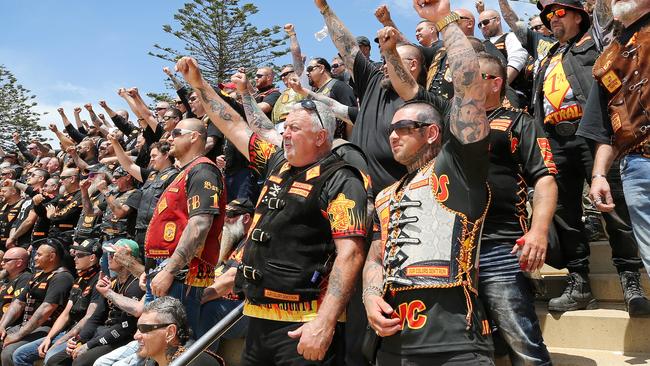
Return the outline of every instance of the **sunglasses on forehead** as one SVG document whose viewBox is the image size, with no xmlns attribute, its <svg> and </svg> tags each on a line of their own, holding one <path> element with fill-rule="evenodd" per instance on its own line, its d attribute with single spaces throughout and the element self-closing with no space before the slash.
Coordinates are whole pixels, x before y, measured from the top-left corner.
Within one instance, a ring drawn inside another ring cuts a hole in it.
<svg viewBox="0 0 650 366">
<path fill-rule="evenodd" d="M 284 78 L 293 73 L 295 72 L 292 70 L 290 70 L 280 74 L 280 78 Z"/>
<path fill-rule="evenodd" d="M 316 105 L 314 101 L 310 99 L 304 99 L 300 101 L 301 107 L 309 111 L 314 111 L 323 129 L 325 129 L 322 119 Z"/>
</svg>

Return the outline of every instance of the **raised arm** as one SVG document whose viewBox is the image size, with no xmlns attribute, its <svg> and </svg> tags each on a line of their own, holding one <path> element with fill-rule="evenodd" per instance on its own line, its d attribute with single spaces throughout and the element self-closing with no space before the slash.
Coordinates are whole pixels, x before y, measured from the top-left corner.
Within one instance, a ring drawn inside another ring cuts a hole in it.
<svg viewBox="0 0 650 366">
<path fill-rule="evenodd" d="M 202 102 L 211 121 L 238 150 L 248 159 L 249 155 L 248 146 L 250 138 L 253 133 L 244 119 L 229 105 L 222 99 L 202 76 L 195 59 L 188 57 L 183 57 L 178 61 L 176 66 L 177 70 L 182 73 L 185 79 L 194 89 Z"/>
<path fill-rule="evenodd" d="M 328 106 L 337 118 L 353 126 L 353 122 L 349 114 L 349 106 L 343 104 L 323 94 L 313 92 L 313 91 L 303 88 L 300 82 L 300 79 L 296 76 L 292 76 L 288 81 L 288 85 L 297 93 L 301 95 L 321 102 Z"/>
<path fill-rule="evenodd" d="M 237 91 L 242 98 L 242 104 L 246 115 L 246 119 L 251 130 L 259 135 L 266 140 L 278 146 L 282 146 L 282 137 L 279 132 L 275 130 L 273 123 L 260 108 L 258 104 L 252 96 L 248 88 L 250 84 L 247 79 L 246 74 L 241 72 L 238 72 L 231 77 L 231 81 L 235 83 L 237 87 Z"/>
<path fill-rule="evenodd" d="M 169 77 L 173 84 L 175 89 L 178 90 L 182 88 L 183 88 L 183 84 L 178 80 L 171 70 L 167 67 L 163 67 L 163 72 Z"/>
<path fill-rule="evenodd" d="M 403 100 L 410 100 L 414 98 L 417 93 L 419 88 L 417 83 L 405 65 L 396 48 L 399 37 L 397 30 L 392 27 L 386 27 L 378 31 L 378 35 L 381 51 L 385 58 L 387 67 L 387 72 L 394 89 Z"/>
<path fill-rule="evenodd" d="M 398 42 L 407 42 L 407 41 L 402 32 L 398 28 L 392 19 L 389 9 L 387 5 L 383 4 L 378 7 L 375 11 L 375 16 L 378 21 L 385 27 L 392 27 L 397 31 L 398 35 Z"/>
<path fill-rule="evenodd" d="M 286 32 L 290 39 L 290 47 L 292 58 L 292 63 L 294 68 L 294 72 L 299 76 L 301 76 L 304 70 L 304 62 L 300 46 L 296 34 L 294 24 L 289 23 L 284 26 L 285 33 Z"/>
<path fill-rule="evenodd" d="M 112 145 L 119 163 L 129 174 L 139 181 L 143 183 L 143 178 L 141 172 L 141 167 L 139 166 L 127 155 L 122 146 L 121 146 L 114 133 L 110 133 L 107 137 L 108 140 Z"/>
<path fill-rule="evenodd" d="M 142 118 L 146 124 L 146 126 L 141 123 L 141 127 L 146 128 L 144 127 L 149 126 L 155 133 L 158 127 L 158 121 L 151 112 L 142 98 L 139 93 L 138 88 L 130 88 L 126 90 L 133 100 L 134 106 L 137 110 L 136 114 L 140 115 L 139 122 Z"/>
<path fill-rule="evenodd" d="M 76 127 L 77 125 L 77 129 L 84 127 L 83 122 L 80 116 L 80 114 L 82 110 L 80 107 L 75 107 L 73 111 L 75 122 Z"/>
<path fill-rule="evenodd" d="M 116 116 L 116 112 L 111 108 L 108 106 L 105 100 L 101 100 L 100 99 L 99 104 L 106 112 L 110 118 L 112 118 Z"/>
<path fill-rule="evenodd" d="M 62 148 L 62 149 L 66 149 L 71 146 L 75 146 L 75 142 L 60 131 L 58 130 L 57 126 L 53 123 L 49 124 L 49 128 L 57 137 Z"/>
<path fill-rule="evenodd" d="M 463 144 L 467 144 L 482 140 L 489 134 L 489 126 L 485 109 L 485 96 L 480 84 L 482 80 L 478 59 L 468 39 L 454 21 L 442 29 L 441 33 L 447 53 L 449 67 L 451 71 L 454 89 L 454 96 L 451 103 L 450 120 L 450 128 L 455 137 Z M 421 17 L 436 23 L 451 13 L 449 0 L 413 0 L 414 7 Z"/>
<path fill-rule="evenodd" d="M 504 19 L 510 28 L 512 32 L 516 35 L 521 44 L 524 45 L 527 43 L 527 34 L 528 30 L 524 21 L 520 20 L 516 13 L 512 8 L 507 0 L 498 0 L 501 12 Z"/>
<path fill-rule="evenodd" d="M 316 5 L 322 14 L 328 29 L 328 32 L 342 59 L 348 70 L 353 70 L 355 57 L 359 51 L 359 48 L 355 38 L 329 6 L 326 0 L 315 0 Z"/>
</svg>

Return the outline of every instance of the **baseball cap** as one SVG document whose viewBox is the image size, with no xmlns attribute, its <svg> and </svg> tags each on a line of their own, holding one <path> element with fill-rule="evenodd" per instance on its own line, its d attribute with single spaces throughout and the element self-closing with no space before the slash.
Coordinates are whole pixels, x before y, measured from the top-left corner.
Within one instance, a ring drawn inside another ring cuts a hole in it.
<svg viewBox="0 0 650 366">
<path fill-rule="evenodd" d="M 543 5 L 543 9 L 540 14 L 540 18 L 543 24 L 549 29 L 551 29 L 550 22 L 547 18 L 547 14 L 551 12 L 552 5 L 557 5 L 567 9 L 575 11 L 579 13 L 582 19 L 580 26 L 582 32 L 588 31 L 591 21 L 589 14 L 584 10 L 582 3 L 578 0 L 548 0 L 543 2 L 541 1 L 537 3 Z"/>
<path fill-rule="evenodd" d="M 69 248 L 74 250 L 96 255 L 99 257 L 103 253 L 101 244 L 100 239 L 94 238 L 89 238 L 77 245 L 73 245 Z"/>
<path fill-rule="evenodd" d="M 113 178 L 120 178 L 129 175 L 129 174 L 125 169 L 120 166 L 114 170 L 112 174 Z"/>
<path fill-rule="evenodd" d="M 237 214 L 243 214 L 247 213 L 251 214 L 254 213 L 255 207 L 251 201 L 247 198 L 238 198 L 234 200 L 227 204 L 226 211 L 232 211 Z"/>
<path fill-rule="evenodd" d="M 355 38 L 358 45 L 371 46 L 370 42 L 368 38 L 364 36 L 359 36 Z"/>
<path fill-rule="evenodd" d="M 131 252 L 131 255 L 136 258 L 139 258 L 140 255 L 139 250 L 140 252 L 139 246 L 136 242 L 130 239 L 120 239 L 111 246 L 107 246 L 103 249 L 108 253 L 114 253 L 115 251 L 114 247 L 120 247 L 120 246 L 129 248 Z"/>
</svg>

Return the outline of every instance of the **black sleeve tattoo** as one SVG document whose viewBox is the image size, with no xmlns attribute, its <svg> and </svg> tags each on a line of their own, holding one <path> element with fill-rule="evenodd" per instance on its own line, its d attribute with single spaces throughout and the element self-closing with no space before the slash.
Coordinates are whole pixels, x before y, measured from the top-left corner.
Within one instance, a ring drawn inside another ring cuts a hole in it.
<svg viewBox="0 0 650 366">
<path fill-rule="evenodd" d="M 39 306 L 29 320 L 21 326 L 19 330 L 14 334 L 17 338 L 21 339 L 33 331 L 47 321 L 52 314 L 58 306 L 57 304 L 44 303 Z"/>
<path fill-rule="evenodd" d="M 248 124 L 252 131 L 258 134 L 267 141 L 279 146 L 282 144 L 282 137 L 275 129 L 273 123 L 259 107 L 259 106 L 255 100 L 247 91 L 242 97 L 243 107 L 247 118 Z"/>
<path fill-rule="evenodd" d="M 354 60 L 359 50 L 356 39 L 331 9 L 328 5 L 322 12 L 325 22 L 328 28 L 328 32 L 333 42 L 338 50 L 341 57 L 348 70 L 353 70 L 354 64 Z"/>
<path fill-rule="evenodd" d="M 111 290 L 106 294 L 106 299 L 110 301 L 122 310 L 138 318 L 141 314 L 143 309 L 143 304 L 141 301 L 133 299 L 117 293 Z"/>
<path fill-rule="evenodd" d="M 226 110 L 225 106 L 225 102 L 219 98 L 219 100 L 210 98 L 207 94 L 206 88 L 198 88 L 199 94 L 204 104 L 208 106 L 212 112 L 217 113 L 220 118 L 225 121 L 233 121 L 233 116 Z"/>
<path fill-rule="evenodd" d="M 202 214 L 200 215 L 192 216 L 189 221 L 179 240 L 179 243 L 165 268 L 168 272 L 175 273 L 187 266 L 196 253 L 198 248 L 204 244 L 213 220 L 213 216 L 208 214 Z"/>
<path fill-rule="evenodd" d="M 525 45 L 527 40 L 527 33 L 528 31 L 523 22 L 519 18 L 508 2 L 508 0 L 499 0 L 499 4 L 503 18 L 509 26 L 511 30 L 516 36 L 522 45 Z"/>
</svg>

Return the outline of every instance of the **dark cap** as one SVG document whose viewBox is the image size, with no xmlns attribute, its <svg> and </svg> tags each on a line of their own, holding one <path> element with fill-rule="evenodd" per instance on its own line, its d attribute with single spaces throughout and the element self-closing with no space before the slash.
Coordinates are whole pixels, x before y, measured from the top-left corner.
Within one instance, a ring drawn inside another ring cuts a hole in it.
<svg viewBox="0 0 650 366">
<path fill-rule="evenodd" d="M 550 12 L 553 5 L 557 5 L 566 9 L 578 12 L 581 16 L 582 20 L 580 24 L 580 28 L 582 33 L 588 31 L 590 24 L 590 19 L 589 15 L 584 8 L 580 0 L 543 0 L 538 2 L 538 8 L 543 5 L 543 10 L 541 11 L 540 16 L 541 20 L 546 27 L 550 30 L 551 29 L 550 22 L 546 16 Z"/>
<path fill-rule="evenodd" d="M 370 42 L 368 38 L 364 36 L 359 36 L 355 38 L 358 45 L 362 45 L 370 47 L 371 46 Z"/>
<path fill-rule="evenodd" d="M 227 204 L 226 211 L 232 211 L 238 214 L 243 214 L 247 213 L 251 214 L 254 213 L 255 208 L 252 202 L 247 198 L 238 198 L 234 200 Z"/>
<path fill-rule="evenodd" d="M 18 154 L 13 150 L 7 149 L 6 151 L 5 149 L 5 154 L 3 158 L 12 158 L 16 159 L 18 158 Z"/>
<path fill-rule="evenodd" d="M 76 244 L 71 246 L 70 249 L 75 249 L 73 250 L 79 251 L 90 254 L 94 254 L 99 258 L 103 253 L 100 239 L 94 238 L 90 238 L 85 240 L 81 243 L 77 245 Z"/>
</svg>

